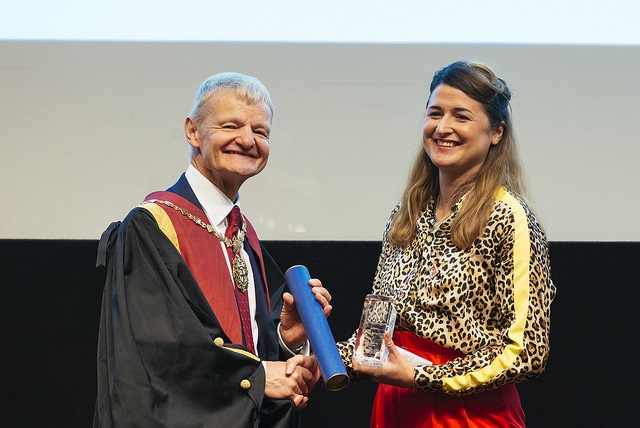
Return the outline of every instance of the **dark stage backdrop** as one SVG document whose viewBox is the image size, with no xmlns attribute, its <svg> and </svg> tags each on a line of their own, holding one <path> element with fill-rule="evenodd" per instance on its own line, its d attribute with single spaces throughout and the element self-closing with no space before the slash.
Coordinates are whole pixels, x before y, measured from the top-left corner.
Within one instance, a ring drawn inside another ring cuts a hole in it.
<svg viewBox="0 0 640 428">
<path fill-rule="evenodd" d="M 0 240 L 0 259 L 2 263 L 2 283 L 0 287 L 1 355 L 0 426 L 21 427 L 87 427 L 91 425 L 95 395 L 95 350 L 104 271 L 94 268 L 97 240 Z M 519 388 L 529 427 L 633 427 L 640 418 L 637 382 L 639 317 L 636 303 L 640 297 L 640 243 L 582 242 L 552 242 L 551 249 L 553 275 L 558 291 L 552 310 L 551 354 L 547 370 L 541 377 L 521 384 Z M 357 326 L 363 298 L 370 288 L 380 246 L 379 242 L 333 242 L 267 241 L 266 245 L 283 270 L 295 264 L 303 264 L 332 291 L 334 310 L 329 320 L 336 339 L 346 339 Z M 375 386 L 371 381 L 354 382 L 342 392 L 329 392 L 319 383 L 303 416 L 304 427 L 366 427 Z"/>
</svg>

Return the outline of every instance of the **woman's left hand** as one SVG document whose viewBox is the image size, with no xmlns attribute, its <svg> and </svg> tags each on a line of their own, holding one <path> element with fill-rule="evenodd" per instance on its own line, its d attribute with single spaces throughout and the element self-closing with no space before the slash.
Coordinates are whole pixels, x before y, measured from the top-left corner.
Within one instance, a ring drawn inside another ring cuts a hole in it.
<svg viewBox="0 0 640 428">
<path fill-rule="evenodd" d="M 401 355 L 394 343 L 389 333 L 385 333 L 384 337 L 385 345 L 389 352 L 388 360 L 381 366 L 369 366 L 358 363 L 353 357 L 353 369 L 358 373 L 366 375 L 376 382 L 413 389 L 414 387 L 414 367 L 405 357 Z"/>
</svg>

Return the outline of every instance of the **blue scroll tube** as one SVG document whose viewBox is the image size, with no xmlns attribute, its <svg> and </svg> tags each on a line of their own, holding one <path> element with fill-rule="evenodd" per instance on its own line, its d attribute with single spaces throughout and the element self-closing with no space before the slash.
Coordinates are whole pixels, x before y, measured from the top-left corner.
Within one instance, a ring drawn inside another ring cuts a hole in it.
<svg viewBox="0 0 640 428">
<path fill-rule="evenodd" d="M 336 344 L 321 305 L 316 299 L 308 283 L 311 278 L 308 269 L 300 264 L 288 269 L 285 273 L 286 280 L 290 291 L 294 297 L 296 306 L 301 320 L 307 334 L 312 349 L 317 359 L 326 389 L 330 391 L 339 391 L 348 385 L 349 379 L 344 365 L 337 350 Z"/>
</svg>

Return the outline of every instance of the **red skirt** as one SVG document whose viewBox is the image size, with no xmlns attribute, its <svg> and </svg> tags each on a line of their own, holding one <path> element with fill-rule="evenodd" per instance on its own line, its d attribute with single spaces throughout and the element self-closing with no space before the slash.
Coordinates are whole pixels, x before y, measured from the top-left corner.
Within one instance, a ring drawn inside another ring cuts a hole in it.
<svg viewBox="0 0 640 428">
<path fill-rule="evenodd" d="M 374 402 L 370 428 L 398 428 L 467 427 L 471 428 L 508 427 L 525 427 L 524 416 L 516 386 L 509 385 L 493 390 L 478 393 L 463 397 L 454 397 L 438 392 L 424 392 L 383 384 L 379 384 Z M 460 352 L 443 347 L 429 340 L 417 337 L 413 333 L 404 331 L 395 331 L 393 337 L 394 343 L 422 357 L 432 361 L 434 365 L 440 365 L 455 358 L 465 356 Z"/>
</svg>

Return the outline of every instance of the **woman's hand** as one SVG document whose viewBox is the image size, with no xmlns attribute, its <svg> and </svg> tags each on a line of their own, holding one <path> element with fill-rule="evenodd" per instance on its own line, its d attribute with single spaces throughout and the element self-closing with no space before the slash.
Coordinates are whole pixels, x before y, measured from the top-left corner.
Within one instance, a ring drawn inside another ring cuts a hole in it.
<svg viewBox="0 0 640 428">
<path fill-rule="evenodd" d="M 369 366 L 358 363 L 353 357 L 353 369 L 358 373 L 367 375 L 376 382 L 413 389 L 414 387 L 414 367 L 405 357 L 401 355 L 394 343 L 389 333 L 385 333 L 384 338 L 385 345 L 389 352 L 389 357 L 383 366 Z"/>
</svg>

